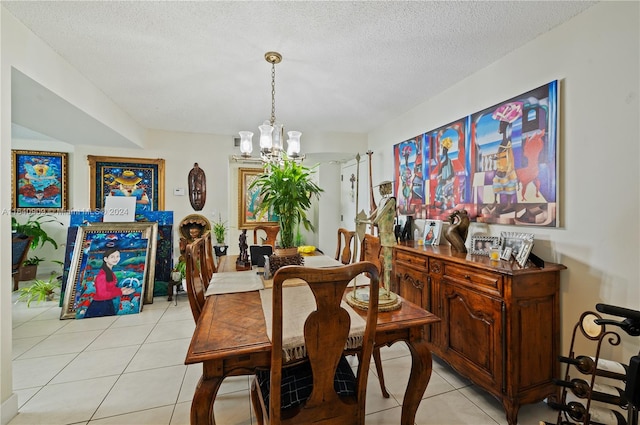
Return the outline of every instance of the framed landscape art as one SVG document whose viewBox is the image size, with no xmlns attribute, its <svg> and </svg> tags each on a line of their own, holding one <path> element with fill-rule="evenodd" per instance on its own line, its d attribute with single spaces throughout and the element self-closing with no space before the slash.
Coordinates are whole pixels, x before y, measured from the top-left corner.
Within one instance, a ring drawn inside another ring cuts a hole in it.
<svg viewBox="0 0 640 425">
<path fill-rule="evenodd" d="M 164 210 L 165 191 L 165 182 L 164 159 L 134 158 L 125 158 L 87 155 L 90 171 L 90 207 L 93 209 L 104 210 L 106 196 L 127 196 L 136 197 L 136 213 L 148 211 L 159 211 Z"/>
<path fill-rule="evenodd" d="M 40 213 L 45 212 L 62 212 L 67 210 L 68 184 L 68 172 L 67 168 L 68 154 L 60 152 L 53 152 L 18 150 L 12 150 L 12 209 L 17 212 L 22 211 L 27 212 L 31 211 Z"/>
</svg>

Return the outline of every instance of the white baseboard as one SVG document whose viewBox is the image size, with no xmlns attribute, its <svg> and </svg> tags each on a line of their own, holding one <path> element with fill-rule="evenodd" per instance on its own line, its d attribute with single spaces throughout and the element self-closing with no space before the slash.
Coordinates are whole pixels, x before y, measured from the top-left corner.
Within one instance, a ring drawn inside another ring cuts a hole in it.
<svg viewBox="0 0 640 425">
<path fill-rule="evenodd" d="M 0 425 L 7 425 L 18 413 L 18 398 L 17 393 L 13 392 L 9 398 L 0 405 Z"/>
</svg>

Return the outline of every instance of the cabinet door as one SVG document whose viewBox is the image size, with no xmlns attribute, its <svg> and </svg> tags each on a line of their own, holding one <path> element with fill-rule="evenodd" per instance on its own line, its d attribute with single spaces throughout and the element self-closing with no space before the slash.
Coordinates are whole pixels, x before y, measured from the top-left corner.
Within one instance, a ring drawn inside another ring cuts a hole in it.
<svg viewBox="0 0 640 425">
<path fill-rule="evenodd" d="M 411 302 L 418 305 L 427 310 L 430 310 L 428 303 L 429 299 L 428 294 L 427 275 L 424 270 L 403 265 L 396 267 L 396 279 L 399 295 Z"/>
<path fill-rule="evenodd" d="M 444 327 L 442 335 L 442 348 L 448 360 L 455 368 L 478 384 L 498 394 L 504 391 L 503 375 L 505 375 L 503 357 L 502 324 L 504 319 L 503 301 L 455 284 L 443 278 L 442 282 L 443 300 L 443 320 L 440 326 Z"/>
</svg>

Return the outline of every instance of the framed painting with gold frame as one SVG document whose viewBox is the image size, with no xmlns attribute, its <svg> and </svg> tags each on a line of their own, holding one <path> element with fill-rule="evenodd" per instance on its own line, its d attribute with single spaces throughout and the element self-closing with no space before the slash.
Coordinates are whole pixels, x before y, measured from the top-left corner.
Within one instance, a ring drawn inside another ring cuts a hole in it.
<svg viewBox="0 0 640 425">
<path fill-rule="evenodd" d="M 16 211 L 37 213 L 52 212 L 63 212 L 67 211 L 68 185 L 68 153 L 62 152 L 53 152 L 22 150 L 12 150 L 12 209 Z"/>
<path fill-rule="evenodd" d="M 103 264 L 104 255 L 109 248 L 117 249 L 120 254 L 120 260 L 114 270 L 117 281 L 116 287 L 129 287 L 135 289 L 132 293 L 112 298 L 114 308 L 113 315 L 138 313 L 142 308 L 142 304 L 153 303 L 155 268 L 150 266 L 156 262 L 158 222 L 140 222 L 138 223 L 97 223 L 79 227 L 74 246 L 70 269 L 68 274 L 60 318 L 65 319 L 90 317 L 84 314 L 93 300 L 96 290 L 95 279 Z"/>
<path fill-rule="evenodd" d="M 159 211 L 164 210 L 165 192 L 165 182 L 164 159 L 136 158 L 129 158 L 87 155 L 90 172 L 90 208 L 100 210 L 104 209 L 106 196 L 136 196 L 136 212 L 149 211 Z"/>
<path fill-rule="evenodd" d="M 258 225 L 278 225 L 277 217 L 271 214 L 256 215 L 256 211 L 260 205 L 259 188 L 255 188 L 249 189 L 249 187 L 256 178 L 264 172 L 262 168 L 238 168 L 238 228 L 243 229 L 252 228 Z"/>
</svg>

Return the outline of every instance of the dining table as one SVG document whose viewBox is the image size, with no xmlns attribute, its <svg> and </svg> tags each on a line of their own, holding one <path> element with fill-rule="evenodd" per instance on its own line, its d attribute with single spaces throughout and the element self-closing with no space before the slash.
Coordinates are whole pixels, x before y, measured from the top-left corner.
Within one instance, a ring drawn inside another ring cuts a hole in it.
<svg viewBox="0 0 640 425">
<path fill-rule="evenodd" d="M 203 371 L 192 400 L 190 419 L 192 425 L 215 424 L 214 405 L 217 393 L 225 377 L 241 375 L 253 375 L 257 368 L 270 368 L 271 356 L 271 342 L 268 335 L 260 290 L 253 289 L 253 284 L 238 292 L 209 290 L 202 313 L 197 323 L 186 356 L 185 365 L 202 363 Z M 411 370 L 402 405 L 401 425 L 413 425 L 417 409 L 429 382 L 432 370 L 432 356 L 427 344 L 429 325 L 440 321 L 439 317 L 400 297 L 401 307 L 391 311 L 379 311 L 375 337 L 375 347 L 389 346 L 400 341 L 407 343 L 411 356 Z M 235 261 L 234 256 L 225 256 L 218 264 L 218 273 L 233 273 Z M 317 258 L 307 264 L 314 267 L 318 264 L 331 264 L 332 258 L 324 256 L 329 260 Z M 247 280 L 255 281 L 250 271 L 246 272 Z M 366 311 L 355 309 L 360 316 L 366 317 Z M 264 286 L 269 287 L 270 282 L 263 280 Z"/>
</svg>

